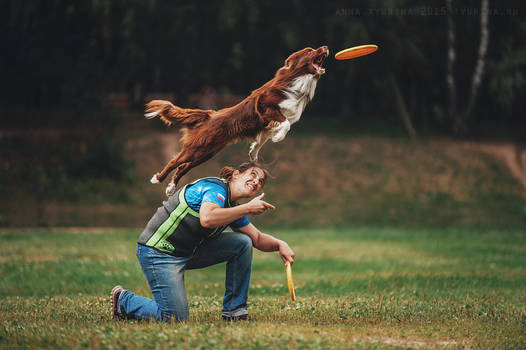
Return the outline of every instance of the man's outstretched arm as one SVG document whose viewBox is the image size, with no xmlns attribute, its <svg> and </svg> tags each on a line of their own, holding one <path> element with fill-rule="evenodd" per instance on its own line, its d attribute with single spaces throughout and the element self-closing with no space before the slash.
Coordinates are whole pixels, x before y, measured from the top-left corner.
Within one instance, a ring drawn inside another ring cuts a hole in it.
<svg viewBox="0 0 526 350">
<path fill-rule="evenodd" d="M 251 223 L 241 228 L 235 230 L 241 232 L 248 235 L 252 239 L 253 245 L 257 249 L 262 251 L 267 252 L 279 251 L 281 257 L 284 262 L 288 261 L 292 263 L 294 262 L 295 253 L 293 251 L 285 241 L 277 239 L 271 235 L 264 233 L 260 231 Z"/>
</svg>

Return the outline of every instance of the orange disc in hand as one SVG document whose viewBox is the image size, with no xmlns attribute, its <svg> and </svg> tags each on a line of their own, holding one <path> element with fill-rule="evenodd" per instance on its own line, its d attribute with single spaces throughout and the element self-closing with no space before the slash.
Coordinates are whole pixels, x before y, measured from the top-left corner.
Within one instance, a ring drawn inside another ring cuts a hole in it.
<svg viewBox="0 0 526 350">
<path fill-rule="evenodd" d="M 291 264 L 288 260 L 285 264 L 286 268 L 286 272 L 287 280 L 288 287 L 292 302 L 293 301 L 295 301 L 295 297 L 294 284 L 292 274 Z"/>
</svg>

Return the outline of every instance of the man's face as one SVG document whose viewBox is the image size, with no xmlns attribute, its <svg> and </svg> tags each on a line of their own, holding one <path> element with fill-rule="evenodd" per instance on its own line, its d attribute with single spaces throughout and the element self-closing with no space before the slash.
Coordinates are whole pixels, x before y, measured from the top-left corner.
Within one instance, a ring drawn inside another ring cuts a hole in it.
<svg viewBox="0 0 526 350">
<path fill-rule="evenodd" d="M 235 187 L 237 194 L 240 198 L 246 198 L 255 196 L 258 191 L 260 191 L 264 184 L 265 180 L 265 175 L 262 169 L 255 167 L 253 167 L 246 170 L 242 173 L 235 171 L 234 176 Z"/>
</svg>

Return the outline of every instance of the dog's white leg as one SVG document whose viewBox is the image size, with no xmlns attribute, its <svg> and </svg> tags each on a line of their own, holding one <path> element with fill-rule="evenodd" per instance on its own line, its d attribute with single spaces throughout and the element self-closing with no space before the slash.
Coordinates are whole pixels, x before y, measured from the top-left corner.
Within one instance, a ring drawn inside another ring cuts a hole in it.
<svg viewBox="0 0 526 350">
<path fill-rule="evenodd" d="M 172 182 L 170 182 L 166 188 L 165 190 L 165 194 L 169 197 L 175 193 L 176 187 L 174 183 Z"/>
<path fill-rule="evenodd" d="M 158 173 L 154 174 L 150 181 L 152 184 L 156 184 L 160 183 L 158 179 L 157 180 L 157 175 L 159 174 L 156 174 Z"/>
<path fill-rule="evenodd" d="M 150 119 L 154 118 L 156 116 L 161 112 L 159 111 L 155 111 L 153 112 L 152 112 L 144 114 L 145 118 Z"/>
<path fill-rule="evenodd" d="M 279 142 L 283 140 L 290 129 L 290 122 L 287 120 L 281 123 L 277 127 L 272 130 L 273 132 L 272 141 L 275 142 Z"/>
<path fill-rule="evenodd" d="M 259 134 L 256 138 L 256 140 L 250 145 L 249 156 L 251 161 L 257 161 L 259 151 L 262 147 L 267 141 L 268 140 L 268 136 L 267 135 Z"/>
<path fill-rule="evenodd" d="M 259 145 L 257 141 L 255 141 L 251 143 L 249 151 L 249 157 L 251 161 L 256 161 L 257 159 L 258 152 L 260 147 L 257 146 Z"/>
</svg>

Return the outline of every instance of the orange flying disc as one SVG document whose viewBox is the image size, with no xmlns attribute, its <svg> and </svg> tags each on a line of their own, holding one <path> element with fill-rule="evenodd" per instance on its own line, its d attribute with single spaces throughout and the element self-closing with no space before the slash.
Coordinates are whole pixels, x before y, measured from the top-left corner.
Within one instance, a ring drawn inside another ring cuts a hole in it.
<svg viewBox="0 0 526 350">
<path fill-rule="evenodd" d="M 295 296 L 294 285 L 292 276 L 292 272 L 291 265 L 289 261 L 285 262 L 286 270 L 287 282 L 290 296 L 292 301 L 295 301 Z"/>
<path fill-rule="evenodd" d="M 334 55 L 337 60 L 343 60 L 350 59 L 358 57 L 365 55 L 370 54 L 378 50 L 378 46 L 376 45 L 360 45 L 362 46 L 357 46 L 353 47 L 340 51 Z"/>
</svg>

